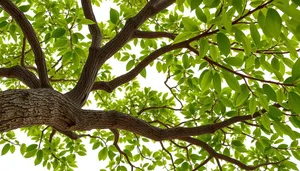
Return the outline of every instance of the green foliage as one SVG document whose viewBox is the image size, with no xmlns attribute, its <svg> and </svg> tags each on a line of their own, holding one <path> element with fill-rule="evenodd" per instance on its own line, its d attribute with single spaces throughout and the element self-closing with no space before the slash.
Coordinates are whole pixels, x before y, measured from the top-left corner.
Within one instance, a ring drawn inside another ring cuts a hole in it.
<svg viewBox="0 0 300 171">
<path fill-rule="evenodd" d="M 133 37 L 119 50 L 114 54 L 112 59 L 101 67 L 97 75 L 96 81 L 110 81 L 133 70 L 138 76 L 119 86 L 110 93 L 100 90 L 91 92 L 92 102 L 98 109 L 119 111 L 142 120 L 162 129 L 178 127 L 191 128 L 201 126 L 210 125 L 211 130 L 192 137 L 207 144 L 200 147 L 179 138 L 159 142 L 119 129 L 118 147 L 115 143 L 115 135 L 109 130 L 90 130 L 91 138 L 73 140 L 57 132 L 52 138 L 52 129 L 45 126 L 34 126 L 20 129 L 32 140 L 27 144 L 18 138 L 12 131 L 0 134 L 1 156 L 18 151 L 23 157 L 32 159 L 34 165 L 40 165 L 49 170 L 76 170 L 79 156 L 87 156 L 90 149 L 95 150 L 102 170 L 129 170 L 132 165 L 136 166 L 135 170 L 205 170 L 209 166 L 216 170 L 235 170 L 237 166 L 236 160 L 246 165 L 261 166 L 258 170 L 295 170 L 299 169 L 300 109 L 300 61 L 299 57 L 300 25 L 300 0 L 278 0 L 274 1 L 254 0 L 176 0 L 173 5 L 148 18 L 138 29 L 139 31 L 156 32 L 156 37 L 148 34 L 141 38 Z M 14 0 L 13 3 L 25 14 L 35 31 L 45 55 L 50 80 L 55 90 L 64 93 L 75 85 L 89 54 L 92 37 L 87 28 L 96 23 L 102 32 L 102 47 L 120 33 L 130 19 L 140 12 L 148 1 L 134 0 L 114 0 L 106 15 L 96 13 L 97 23 L 85 17 L 79 1 L 73 0 L 60 1 Z M 0 13 L 0 54 L 1 68 L 6 68 L 21 64 L 21 54 L 24 35 L 17 22 L 1 8 Z M 34 54 L 27 40 L 24 55 L 26 67 L 36 75 Z M 8 89 L 28 88 L 16 79 L 0 79 L 1 84 Z M 103 5 L 101 0 L 92 0 L 94 12 L 99 12 L 98 7 Z M 217 127 L 232 120 L 238 121 L 221 128 Z M 157 84 L 162 84 L 162 89 L 153 88 Z M 135 69 L 147 62 L 147 67 Z M 137 27 L 134 19 L 131 29 Z M 158 7 L 151 9 L 154 14 Z M 224 156 L 231 158 L 225 161 Z M 202 163 L 208 159 L 208 164 Z M 101 16 L 108 16 L 105 20 Z M 143 83 L 151 78 L 150 82 Z"/>
</svg>

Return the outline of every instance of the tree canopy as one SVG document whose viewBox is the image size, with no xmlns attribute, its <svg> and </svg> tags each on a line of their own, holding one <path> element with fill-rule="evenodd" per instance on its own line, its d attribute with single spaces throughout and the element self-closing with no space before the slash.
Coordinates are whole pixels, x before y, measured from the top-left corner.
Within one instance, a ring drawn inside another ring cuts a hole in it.
<svg viewBox="0 0 300 171">
<path fill-rule="evenodd" d="M 0 72 L 2 88 L 0 95 L 0 132 L 1 156 L 10 153 L 19 153 L 26 158 L 34 158 L 34 165 L 41 165 L 50 170 L 76 170 L 76 156 L 84 156 L 91 150 L 97 150 L 99 162 L 106 163 L 101 170 L 205 170 L 209 167 L 215 170 L 235 170 L 236 168 L 248 170 L 298 170 L 296 162 L 300 160 L 299 132 L 300 124 L 300 63 L 299 57 L 300 25 L 300 0 L 123 0 L 113 0 L 108 14 L 99 13 L 98 7 L 103 5 L 102 0 L 0 0 L 0 60 L 1 65 Z M 21 129 L 34 143 L 27 144 L 18 139 L 15 129 Z M 164 79 L 151 80 L 152 84 L 142 87 L 140 83 L 155 74 L 163 75 Z M 161 83 L 167 91 L 155 89 L 152 85 Z M 87 139 L 93 148 L 88 150 L 82 139 Z M 101 20 L 101 15 L 109 15 L 109 20 Z M 122 68 L 126 71 L 120 75 L 114 74 Z M 97 105 L 97 110 L 87 109 L 92 105 Z M 152 143 L 157 143 L 159 148 L 151 148 Z"/>
</svg>

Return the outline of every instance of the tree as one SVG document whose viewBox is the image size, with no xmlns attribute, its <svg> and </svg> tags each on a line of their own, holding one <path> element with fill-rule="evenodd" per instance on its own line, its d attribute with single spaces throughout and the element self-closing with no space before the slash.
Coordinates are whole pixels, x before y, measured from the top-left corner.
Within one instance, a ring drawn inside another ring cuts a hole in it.
<svg viewBox="0 0 300 171">
<path fill-rule="evenodd" d="M 300 70 L 299 49 L 300 31 L 299 0 L 250 0 L 231 1 L 209 0 L 171 0 L 113 1 L 117 8 L 111 8 L 109 21 L 97 22 L 92 7 L 101 6 L 101 0 L 36 1 L 32 0 L 1 0 L 0 36 L 1 50 L 1 66 L 0 70 L 1 82 L 5 90 L 0 92 L 0 126 L 2 150 L 1 154 L 14 153 L 17 145 L 25 158 L 34 158 L 34 164 L 40 164 L 51 170 L 71 170 L 76 167 L 76 155 L 86 155 L 87 151 L 81 138 L 88 138 L 94 150 L 99 150 L 98 160 L 107 160 L 107 169 L 112 170 L 162 170 L 204 170 L 208 166 L 221 170 L 232 170 L 237 167 L 248 170 L 263 169 L 297 170 L 294 160 L 300 160 L 298 141 L 300 137 L 300 91 L 299 86 Z M 164 83 L 169 92 L 155 90 L 150 86 L 141 88 L 139 81 L 147 78 L 147 70 L 152 67 L 159 73 L 165 75 Z M 18 127 L 36 143 L 28 144 L 21 143 L 14 132 Z M 121 67 L 109 63 L 110 58 L 126 65 L 126 71 L 122 76 L 111 73 Z M 92 98 L 100 110 L 88 110 L 81 107 L 91 103 Z M 156 141 L 160 144 L 161 149 L 150 149 L 146 147 Z"/>
</svg>

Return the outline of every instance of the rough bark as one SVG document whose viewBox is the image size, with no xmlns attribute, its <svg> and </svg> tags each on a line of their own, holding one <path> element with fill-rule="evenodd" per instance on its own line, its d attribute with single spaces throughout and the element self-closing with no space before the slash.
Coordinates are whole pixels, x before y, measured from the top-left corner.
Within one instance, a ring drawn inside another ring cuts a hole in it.
<svg viewBox="0 0 300 171">
<path fill-rule="evenodd" d="M 257 117 L 261 115 L 258 111 L 255 115 L 238 116 L 218 123 L 201 126 L 190 128 L 177 127 L 173 128 L 163 129 L 153 126 L 142 120 L 121 112 L 115 111 L 89 110 L 80 109 L 77 104 L 73 102 L 66 96 L 60 93 L 50 89 L 31 89 L 27 90 L 8 90 L 0 93 L 0 132 L 7 131 L 14 129 L 28 126 L 45 124 L 63 131 L 82 131 L 94 129 L 120 129 L 129 131 L 149 138 L 157 141 L 166 140 L 188 136 L 206 134 L 210 134 L 220 129 L 228 126 L 232 124 Z M 266 111 L 260 111 L 263 113 Z"/>
</svg>

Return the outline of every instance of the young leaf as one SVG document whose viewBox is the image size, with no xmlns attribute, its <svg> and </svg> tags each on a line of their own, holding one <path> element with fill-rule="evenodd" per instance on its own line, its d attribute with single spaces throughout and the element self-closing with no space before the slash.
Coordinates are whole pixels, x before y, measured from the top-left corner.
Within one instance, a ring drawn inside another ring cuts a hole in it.
<svg viewBox="0 0 300 171">
<path fill-rule="evenodd" d="M 292 68 L 292 77 L 294 81 L 298 80 L 300 77 L 300 59 L 298 59 L 294 64 Z"/>
<path fill-rule="evenodd" d="M 256 106 L 257 108 L 256 104 L 256 100 L 253 96 L 249 101 L 249 110 L 251 115 L 255 113 L 256 111 Z"/>
<path fill-rule="evenodd" d="M 201 21 L 205 23 L 207 22 L 207 18 L 205 14 L 204 13 L 201 8 L 197 8 L 195 12 L 198 19 Z M 191 0 L 194 1 L 196 0 Z"/>
<path fill-rule="evenodd" d="M 251 36 L 253 40 L 257 47 L 260 45 L 260 35 L 258 31 L 256 26 L 252 23 L 250 25 L 250 30 Z"/>
<path fill-rule="evenodd" d="M 202 2 L 202 0 L 191 0 L 190 3 L 191 11 L 192 11 L 197 8 L 199 7 L 199 6 Z"/>
<path fill-rule="evenodd" d="M 43 151 L 41 150 L 40 149 L 37 153 L 36 158 L 34 162 L 35 165 L 37 165 L 41 163 L 43 158 Z"/>
<path fill-rule="evenodd" d="M 291 55 L 291 57 L 298 57 L 298 52 L 296 50 L 295 46 L 292 44 L 291 43 L 289 39 L 288 39 L 282 32 L 281 37 L 289 51 Z"/>
<path fill-rule="evenodd" d="M 290 92 L 289 94 L 289 98 L 288 103 L 291 109 L 298 114 L 300 114 L 300 106 L 299 104 L 300 100 L 300 96 L 294 92 Z"/>
<path fill-rule="evenodd" d="M 230 72 L 224 70 L 222 73 L 225 80 L 230 88 L 237 92 L 241 92 L 241 88 L 239 84 L 237 79 L 234 77 L 232 73 L 228 73 Z"/>
<path fill-rule="evenodd" d="M 95 22 L 89 19 L 83 18 L 81 20 L 80 18 L 79 24 L 83 24 L 88 25 L 95 24 Z"/>
<path fill-rule="evenodd" d="M 65 34 L 66 30 L 63 28 L 59 28 L 55 29 L 52 33 L 52 37 L 54 38 L 57 38 L 61 37 Z"/>
<path fill-rule="evenodd" d="M 199 56 L 201 60 L 207 53 L 209 49 L 209 44 L 207 39 L 203 38 L 201 40 L 200 38 L 200 43 Z"/>
<path fill-rule="evenodd" d="M 266 130 L 270 131 L 270 121 L 269 117 L 265 114 L 263 114 L 261 120 L 261 122 L 265 129 L 268 129 Z"/>
<path fill-rule="evenodd" d="M 109 148 L 105 147 L 103 149 L 99 151 L 98 155 L 98 159 L 99 161 L 104 160 L 107 158 L 108 153 L 108 149 Z"/>
<path fill-rule="evenodd" d="M 10 144 L 8 143 L 4 145 L 1 152 L 1 155 L 4 155 L 8 152 L 10 148 Z"/>
<path fill-rule="evenodd" d="M 182 33 L 177 35 L 174 40 L 173 43 L 173 44 L 181 42 L 186 40 L 195 36 L 196 35 L 190 32 L 184 32 Z"/>
<path fill-rule="evenodd" d="M 282 112 L 277 108 L 273 106 L 269 106 L 269 110 L 268 115 L 272 120 L 280 121 L 281 120 Z"/>
<path fill-rule="evenodd" d="M 276 126 L 278 128 L 285 134 L 289 136 L 292 140 L 295 140 L 296 138 L 296 136 L 292 129 L 287 125 L 284 124 L 279 121 L 273 121 L 274 127 Z"/>
<path fill-rule="evenodd" d="M 220 93 L 221 91 L 221 79 L 219 74 L 217 73 L 215 73 L 213 77 L 213 85 L 216 92 Z"/>
<path fill-rule="evenodd" d="M 251 54 L 251 44 L 249 40 L 241 30 L 235 27 L 234 29 L 235 33 L 235 36 L 236 40 L 242 43 L 244 48 L 245 53 L 247 56 Z"/>
<path fill-rule="evenodd" d="M 275 103 L 277 100 L 276 94 L 272 87 L 268 84 L 263 84 L 263 88 L 264 92 L 269 98 L 270 99 L 274 101 Z"/>
<path fill-rule="evenodd" d="M 199 31 L 198 25 L 192 20 L 188 17 L 184 17 L 183 19 L 182 17 L 182 24 L 183 24 L 185 29 L 190 32 L 195 32 Z"/>
<path fill-rule="evenodd" d="M 270 33 L 268 28 L 267 27 L 266 23 L 266 19 L 263 13 L 260 11 L 258 15 L 257 22 L 258 20 L 258 23 L 262 30 L 264 34 L 268 37 L 272 38 L 272 35 Z"/>
<path fill-rule="evenodd" d="M 129 61 L 126 66 L 126 71 L 130 70 L 133 66 L 134 66 L 135 62 L 133 59 Z"/>
<path fill-rule="evenodd" d="M 226 35 L 222 33 L 218 33 L 217 36 L 217 44 L 222 55 L 223 53 L 226 57 L 230 52 L 230 47 L 231 49 L 230 41 Z"/>
<path fill-rule="evenodd" d="M 280 16 L 277 11 L 271 8 L 269 8 L 267 12 L 266 19 L 266 25 L 270 33 L 273 37 L 274 38 L 279 38 L 281 31 L 282 21 Z"/>
<path fill-rule="evenodd" d="M 213 74 L 212 76 L 212 71 L 210 70 L 206 72 L 203 72 L 202 81 L 201 79 L 200 87 L 201 87 L 203 91 L 205 91 L 209 88 L 212 78 Z"/>
</svg>

